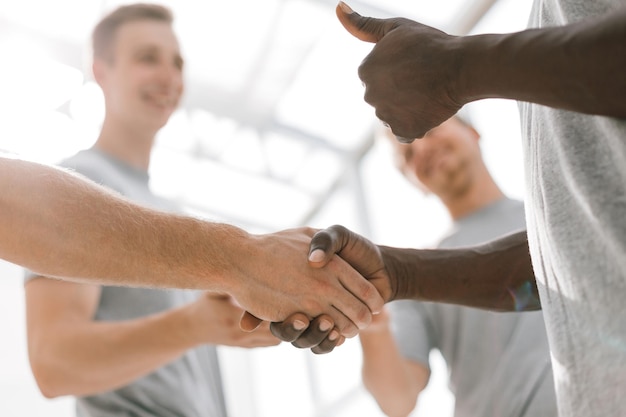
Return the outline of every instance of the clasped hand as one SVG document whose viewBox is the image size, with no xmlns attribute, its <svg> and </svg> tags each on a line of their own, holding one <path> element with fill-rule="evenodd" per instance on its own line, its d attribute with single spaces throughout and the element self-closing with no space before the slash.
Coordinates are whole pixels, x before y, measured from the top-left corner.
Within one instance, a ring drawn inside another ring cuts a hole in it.
<svg viewBox="0 0 626 417">
<path fill-rule="evenodd" d="M 397 284 L 391 280 L 378 247 L 372 242 L 340 225 L 335 225 L 319 231 L 312 237 L 309 247 L 309 264 L 316 268 L 322 268 L 337 254 L 372 284 L 379 292 L 385 302 L 390 301 L 395 296 Z M 345 338 L 334 325 L 333 319 L 325 313 L 312 319 L 303 313 L 294 313 L 281 322 L 271 322 L 270 327 L 271 332 L 281 340 L 292 343 L 297 348 L 310 348 L 315 353 L 327 353 L 343 343 Z M 241 328 L 251 330 L 257 327 L 262 321 L 246 312 L 243 316 L 241 322 Z"/>
</svg>

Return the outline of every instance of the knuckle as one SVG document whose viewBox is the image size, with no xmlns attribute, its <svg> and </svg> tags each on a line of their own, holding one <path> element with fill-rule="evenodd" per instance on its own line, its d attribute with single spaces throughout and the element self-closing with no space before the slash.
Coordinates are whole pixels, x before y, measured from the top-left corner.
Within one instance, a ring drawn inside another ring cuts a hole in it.
<svg viewBox="0 0 626 417">
<path fill-rule="evenodd" d="M 300 304 L 302 310 L 312 316 L 317 316 L 321 310 L 320 305 L 318 301 L 312 298 L 305 298 Z M 320 282 L 316 291 L 315 292 L 319 294 L 325 294 L 327 285 L 325 282 Z"/>
<path fill-rule="evenodd" d="M 331 243 L 332 239 L 328 231 L 326 230 L 321 230 L 313 235 L 310 245 L 312 249 L 320 249 L 325 250 L 331 247 Z"/>
<path fill-rule="evenodd" d="M 286 341 L 292 341 L 294 338 L 289 329 L 285 327 L 282 323 L 281 323 L 274 322 L 270 324 L 270 331 L 273 335 L 281 340 Z"/>
<path fill-rule="evenodd" d="M 304 234 L 305 234 L 308 236 L 314 236 L 316 233 L 317 231 L 318 230 L 308 226 L 304 226 L 302 230 Z"/>
<path fill-rule="evenodd" d="M 363 307 L 358 310 L 356 316 L 359 323 L 362 323 L 368 325 L 371 323 L 372 317 L 371 311 L 367 307 Z"/>
<path fill-rule="evenodd" d="M 341 325 L 342 326 L 337 326 L 339 329 L 341 334 L 348 338 L 354 337 L 358 333 L 358 329 L 354 323 L 350 322 L 346 322 Z"/>
<path fill-rule="evenodd" d="M 347 232 L 348 230 L 345 226 L 338 224 L 334 224 L 336 225 L 332 225 L 329 229 L 336 233 L 338 233 L 342 234 Z"/>
</svg>

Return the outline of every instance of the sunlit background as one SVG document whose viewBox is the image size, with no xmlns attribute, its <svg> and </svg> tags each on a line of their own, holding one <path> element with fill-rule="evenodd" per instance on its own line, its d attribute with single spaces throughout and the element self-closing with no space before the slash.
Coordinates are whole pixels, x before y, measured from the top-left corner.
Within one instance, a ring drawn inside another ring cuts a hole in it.
<svg viewBox="0 0 626 417">
<path fill-rule="evenodd" d="M 433 196 L 424 196 L 407 183 L 393 167 L 388 143 L 379 137 L 380 122 L 375 119 L 373 109 L 362 101 L 363 88 L 355 72 L 359 63 L 372 47 L 349 36 L 335 19 L 335 0 L 253 0 L 225 1 L 159 0 L 175 12 L 175 26 L 186 61 L 186 96 L 182 106 L 159 135 L 151 166 L 151 184 L 155 192 L 179 201 L 191 215 L 236 224 L 252 232 L 269 232 L 302 225 L 325 226 L 340 222 L 379 243 L 396 246 L 425 247 L 434 245 L 450 223 L 442 205 Z M 103 97 L 88 72 L 89 33 L 102 14 L 125 2 L 86 0 L 8 0 L 0 2 L 0 152 L 40 162 L 52 163 L 94 144 L 103 115 Z M 360 345 L 355 338 L 329 355 L 319 356 L 285 345 L 252 351 L 220 347 L 228 405 L 232 417 L 329 416 L 382 415 L 360 383 Z M 0 416 L 74 416 L 73 401 L 67 397 L 48 401 L 40 395 L 30 372 L 26 348 L 23 290 L 20 267 L 0 262 L 0 330 Z M 358 13 L 380 17 L 405 16 L 456 34 L 510 32 L 525 28 L 531 0 L 373 0 L 348 2 Z M 484 157 L 499 185 L 511 197 L 524 199 L 517 103 L 501 100 L 487 100 L 467 106 L 481 136 Z M 431 382 L 414 416 L 450 416 L 454 401 L 445 386 L 445 368 L 437 355 Z"/>
</svg>

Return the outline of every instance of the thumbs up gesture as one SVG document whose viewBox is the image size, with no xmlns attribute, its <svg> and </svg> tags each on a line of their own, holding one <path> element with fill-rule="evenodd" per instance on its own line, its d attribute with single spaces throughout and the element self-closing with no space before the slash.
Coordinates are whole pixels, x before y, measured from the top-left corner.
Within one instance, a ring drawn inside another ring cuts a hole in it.
<svg viewBox="0 0 626 417">
<path fill-rule="evenodd" d="M 460 38 L 451 36 L 441 31 L 405 18 L 380 19 L 362 16 L 355 12 L 344 2 L 339 2 L 336 11 L 338 18 L 347 31 L 360 40 L 376 44 L 369 55 L 365 57 L 359 68 L 359 76 L 365 86 L 364 100 L 375 108 L 377 117 L 387 125 L 400 141 L 410 143 L 415 139 L 423 137 L 430 129 L 437 126 L 455 114 L 467 101 L 460 97 L 461 85 L 463 81 L 462 72 L 463 51 L 459 42 Z"/>
</svg>

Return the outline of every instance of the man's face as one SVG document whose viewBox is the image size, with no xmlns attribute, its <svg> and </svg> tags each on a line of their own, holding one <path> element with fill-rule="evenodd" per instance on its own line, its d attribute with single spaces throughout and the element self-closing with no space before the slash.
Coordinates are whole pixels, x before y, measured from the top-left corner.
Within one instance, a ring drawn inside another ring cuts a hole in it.
<svg viewBox="0 0 626 417">
<path fill-rule="evenodd" d="M 166 23 L 147 19 L 127 23 L 118 28 L 112 47 L 111 59 L 106 61 L 101 60 L 96 64 L 101 66 L 99 81 L 105 95 L 107 114 L 125 123 L 157 130 L 164 126 L 178 105 L 183 91 L 183 78 L 182 74 L 183 62 L 177 40 L 170 25 Z"/>
<path fill-rule="evenodd" d="M 466 190 L 471 183 L 474 168 L 482 162 L 478 143 L 479 137 L 476 131 L 456 119 L 452 118 L 430 131 L 421 139 L 416 140 L 409 144 L 402 144 L 394 141 L 394 147 L 397 166 L 409 180 L 424 190 L 432 192 L 441 197 L 458 195 Z"/>
</svg>

